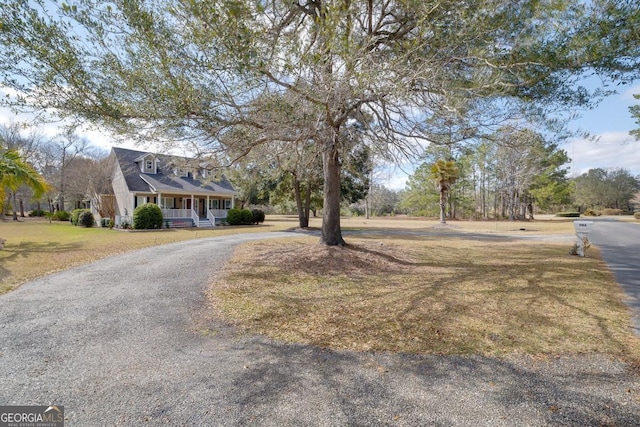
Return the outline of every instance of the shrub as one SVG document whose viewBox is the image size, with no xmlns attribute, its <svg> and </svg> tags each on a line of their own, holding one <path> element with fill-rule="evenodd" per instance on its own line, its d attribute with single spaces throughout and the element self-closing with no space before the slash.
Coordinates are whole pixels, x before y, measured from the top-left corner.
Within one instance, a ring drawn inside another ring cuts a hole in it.
<svg viewBox="0 0 640 427">
<path fill-rule="evenodd" d="M 638 220 L 640 220 L 640 211 L 634 213 L 634 218 Z"/>
<path fill-rule="evenodd" d="M 41 209 L 34 209 L 27 215 L 30 217 L 42 217 L 46 216 L 46 211 L 45 211 Z"/>
<path fill-rule="evenodd" d="M 580 217 L 580 213 L 578 212 L 560 212 L 555 215 L 557 217 L 573 217 L 578 218 Z"/>
<path fill-rule="evenodd" d="M 230 225 L 241 225 L 242 223 L 241 209 L 233 208 L 228 211 L 227 214 L 226 222 Z"/>
<path fill-rule="evenodd" d="M 100 225 L 105 228 L 107 227 L 109 228 L 113 228 L 115 224 L 115 223 L 112 219 L 107 217 L 104 217 L 100 219 Z"/>
<path fill-rule="evenodd" d="M 588 208 L 590 209 L 586 209 L 583 214 L 585 216 L 597 216 L 599 215 L 594 209 Z"/>
<path fill-rule="evenodd" d="M 249 225 L 253 223 L 253 216 L 252 212 L 248 209 L 241 209 L 233 208 L 227 212 L 227 216 L 226 221 L 229 225 Z"/>
<path fill-rule="evenodd" d="M 133 216 L 133 229 L 158 229 L 162 228 L 163 220 L 162 211 L 158 205 L 151 203 L 147 203 L 137 207 L 134 211 Z"/>
<path fill-rule="evenodd" d="M 615 215 L 619 215 L 622 213 L 622 209 L 616 209 L 606 208 L 601 211 L 601 215 L 607 215 L 605 216 Z"/>
<path fill-rule="evenodd" d="M 259 209 L 254 209 L 251 211 L 252 215 L 252 223 L 254 224 L 258 224 L 263 223 L 265 219 L 265 212 Z"/>
<path fill-rule="evenodd" d="M 253 222 L 253 215 L 251 210 L 247 209 L 242 209 L 241 212 L 241 224 L 246 225 L 251 225 Z"/>
<path fill-rule="evenodd" d="M 77 226 L 78 224 L 79 218 L 81 214 L 85 212 L 89 212 L 89 210 L 85 209 L 76 209 L 74 210 L 73 210 L 70 216 L 70 220 L 72 224 Z"/>
<path fill-rule="evenodd" d="M 70 212 L 64 211 L 57 211 L 50 217 L 54 220 L 61 221 L 69 221 L 71 216 Z"/>
<path fill-rule="evenodd" d="M 87 228 L 93 227 L 95 220 L 93 215 L 90 211 L 86 210 L 83 212 L 81 212 L 78 218 L 78 224 Z"/>
</svg>

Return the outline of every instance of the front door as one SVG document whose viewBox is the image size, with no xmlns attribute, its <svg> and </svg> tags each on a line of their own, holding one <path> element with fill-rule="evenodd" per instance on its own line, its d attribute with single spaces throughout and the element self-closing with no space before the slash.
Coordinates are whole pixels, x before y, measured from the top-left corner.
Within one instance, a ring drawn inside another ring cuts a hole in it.
<svg viewBox="0 0 640 427">
<path fill-rule="evenodd" d="M 206 200 L 204 199 L 199 199 L 199 216 L 202 217 L 206 217 Z"/>
</svg>

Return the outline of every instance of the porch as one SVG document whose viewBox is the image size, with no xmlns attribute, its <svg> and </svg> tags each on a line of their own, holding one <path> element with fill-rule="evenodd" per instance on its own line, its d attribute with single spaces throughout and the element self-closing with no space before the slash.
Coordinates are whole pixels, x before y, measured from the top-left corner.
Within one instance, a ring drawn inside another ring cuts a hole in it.
<svg viewBox="0 0 640 427">
<path fill-rule="evenodd" d="M 228 210 L 224 209 L 207 210 L 206 216 L 199 216 L 194 209 L 161 209 L 163 216 L 163 228 L 189 228 L 193 227 L 202 228 L 212 228 L 220 224 L 227 216 Z M 115 225 L 119 227 L 130 227 L 133 223 L 133 219 L 131 215 L 115 215 Z"/>
<path fill-rule="evenodd" d="M 195 227 L 202 228 L 211 228 L 219 225 L 222 220 L 226 219 L 228 210 L 226 209 L 205 209 L 204 215 L 201 215 L 193 209 L 183 209 L 161 208 L 165 228 Z"/>
</svg>

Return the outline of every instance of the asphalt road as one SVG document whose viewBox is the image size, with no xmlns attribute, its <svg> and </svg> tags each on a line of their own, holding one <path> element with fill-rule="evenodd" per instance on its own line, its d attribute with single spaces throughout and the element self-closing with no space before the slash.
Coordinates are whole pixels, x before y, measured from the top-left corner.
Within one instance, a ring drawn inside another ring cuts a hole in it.
<svg viewBox="0 0 640 427">
<path fill-rule="evenodd" d="M 204 292 L 235 244 L 248 240 L 285 235 L 272 233 L 232 236 L 177 243 L 119 255 L 33 281 L 0 298 L 0 405 L 64 405 L 67 426 L 227 426 L 248 425 L 271 426 L 596 426 L 601 425 L 640 426 L 640 377 L 622 362 L 597 355 L 548 359 L 420 356 L 324 350 L 308 346 L 283 344 L 258 336 L 243 335 L 209 315 Z"/>
<path fill-rule="evenodd" d="M 633 325 L 635 333 L 640 336 L 640 224 L 620 221 L 613 219 L 595 219 L 592 231 L 589 236 L 589 240 L 600 248 L 604 259 L 615 274 L 616 279 L 628 296 L 626 302 L 633 311 Z"/>
</svg>

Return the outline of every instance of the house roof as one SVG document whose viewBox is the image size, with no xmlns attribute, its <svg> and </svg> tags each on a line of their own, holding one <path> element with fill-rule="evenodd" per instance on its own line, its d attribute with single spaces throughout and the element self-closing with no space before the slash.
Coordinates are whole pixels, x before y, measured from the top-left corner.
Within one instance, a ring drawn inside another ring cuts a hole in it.
<svg viewBox="0 0 640 427">
<path fill-rule="evenodd" d="M 155 193 L 193 194 L 204 195 L 235 195 L 236 193 L 232 185 L 223 174 L 218 181 L 203 181 L 190 177 L 179 177 L 172 173 L 173 164 L 192 161 L 192 159 L 127 149 L 116 147 L 112 147 L 113 152 L 123 174 L 130 192 Z M 157 174 L 142 173 L 137 162 L 150 154 L 154 155 L 159 162 Z"/>
</svg>

